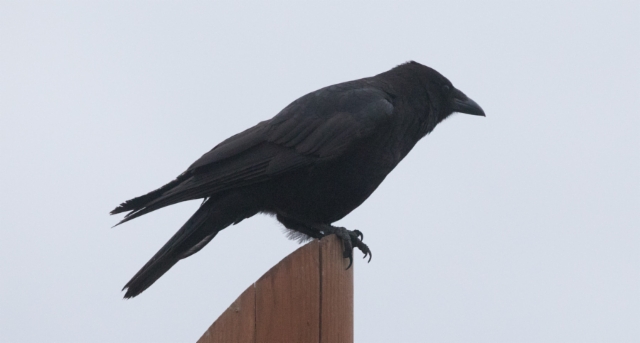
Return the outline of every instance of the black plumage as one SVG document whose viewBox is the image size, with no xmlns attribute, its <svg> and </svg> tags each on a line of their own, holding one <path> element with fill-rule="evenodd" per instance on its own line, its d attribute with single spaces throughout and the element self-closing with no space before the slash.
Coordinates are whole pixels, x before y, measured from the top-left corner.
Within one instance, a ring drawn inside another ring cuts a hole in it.
<svg viewBox="0 0 640 343">
<path fill-rule="evenodd" d="M 370 250 L 362 241 L 362 235 L 358 230 L 351 231 L 330 225 L 345 216 L 365 201 L 391 171 L 407 154 L 420 139 L 433 130 L 438 123 L 455 111 L 484 116 L 482 109 L 435 70 L 414 62 L 408 62 L 376 76 L 329 86 L 303 96 L 292 103 L 274 117 L 227 139 L 205 154 L 174 180 L 159 189 L 125 202 L 110 213 L 129 212 L 119 224 L 166 206 L 191 199 L 205 199 L 201 206 L 185 224 L 125 286 L 127 299 L 140 294 L 180 260 L 199 251 L 221 230 L 261 212 L 275 215 L 278 220 L 293 233 L 294 238 L 320 238 L 328 234 L 337 234 L 344 243 L 344 256 L 351 259 L 353 246 L 370 256 Z"/>
</svg>

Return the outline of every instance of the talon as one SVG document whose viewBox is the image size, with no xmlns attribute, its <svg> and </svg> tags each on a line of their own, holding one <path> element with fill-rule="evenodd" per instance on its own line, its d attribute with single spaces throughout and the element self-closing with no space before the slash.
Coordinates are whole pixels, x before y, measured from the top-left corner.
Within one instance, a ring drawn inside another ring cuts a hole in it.
<svg viewBox="0 0 640 343">
<path fill-rule="evenodd" d="M 343 258 L 347 258 L 349 259 L 349 263 L 345 270 L 347 270 L 352 266 L 353 260 L 353 247 L 350 241 L 349 240 L 345 240 L 344 242 L 343 240 Z"/>
<path fill-rule="evenodd" d="M 370 262 L 372 257 L 372 253 L 370 249 L 369 249 L 367 245 L 360 241 L 356 241 L 355 244 L 356 247 L 364 254 L 363 258 L 369 257 L 368 262 Z"/>
<path fill-rule="evenodd" d="M 360 241 L 364 240 L 364 236 L 362 232 L 358 230 L 353 230 L 353 234 L 354 232 Z"/>
<path fill-rule="evenodd" d="M 362 259 L 369 257 L 368 262 L 371 262 L 372 254 L 367 245 L 362 242 L 364 235 L 361 231 L 357 230 L 350 231 L 342 227 L 335 227 L 328 225 L 323 225 L 318 231 L 325 235 L 335 234 L 342 242 L 343 246 L 343 258 L 349 258 L 349 263 L 346 269 L 347 270 L 353 265 L 353 249 L 357 247 L 364 255 Z"/>
<path fill-rule="evenodd" d="M 349 256 L 349 263 L 345 270 L 349 270 L 349 269 L 352 265 L 353 260 L 352 257 L 353 256 Z"/>
</svg>

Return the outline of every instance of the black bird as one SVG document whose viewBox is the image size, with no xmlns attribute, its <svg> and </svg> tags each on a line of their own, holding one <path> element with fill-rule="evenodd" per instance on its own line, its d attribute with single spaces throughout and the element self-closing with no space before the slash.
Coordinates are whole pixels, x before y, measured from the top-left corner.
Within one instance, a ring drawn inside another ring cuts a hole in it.
<svg viewBox="0 0 640 343">
<path fill-rule="evenodd" d="M 422 137 L 431 132 L 435 126 L 454 112 L 485 116 L 481 107 L 452 85 L 450 81 L 433 69 L 412 61 L 375 76 L 329 86 L 303 96 L 289 105 L 274 117 L 229 138 L 205 154 L 174 180 L 154 191 L 120 204 L 111 214 L 130 212 L 117 225 L 166 206 L 193 199 L 205 199 L 200 207 L 180 229 L 125 286 L 125 298 L 135 297 L 150 286 L 177 262 L 199 251 L 223 229 L 259 213 L 273 214 L 289 231 L 290 237 L 302 241 L 335 233 L 343 242 L 344 257 L 351 260 L 353 247 L 358 247 L 370 260 L 371 252 L 362 241 L 362 233 L 330 225 L 361 205 Z"/>
</svg>

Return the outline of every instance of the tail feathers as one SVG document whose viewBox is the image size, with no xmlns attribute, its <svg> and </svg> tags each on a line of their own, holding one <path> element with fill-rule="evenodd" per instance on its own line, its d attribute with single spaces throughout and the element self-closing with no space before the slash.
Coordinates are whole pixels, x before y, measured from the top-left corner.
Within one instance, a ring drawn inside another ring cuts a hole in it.
<svg viewBox="0 0 640 343">
<path fill-rule="evenodd" d="M 184 174 L 174 180 L 163 186 L 157 189 L 146 194 L 126 201 L 121 204 L 109 213 L 112 214 L 116 214 L 124 212 L 133 211 L 137 211 L 145 207 L 149 203 L 154 200 L 160 197 L 166 192 L 177 186 L 179 184 L 185 179 Z"/>
<path fill-rule="evenodd" d="M 195 246 L 201 245 L 202 248 L 205 244 L 198 244 L 205 240 L 210 241 L 213 237 L 207 238 L 214 235 L 223 228 L 216 225 L 211 225 L 216 219 L 211 215 L 213 202 L 208 201 L 203 204 L 181 228 L 135 275 L 124 287 L 123 290 L 128 289 L 124 298 L 129 298 L 134 297 L 144 291 L 172 267 L 181 259 L 187 257 L 187 253 Z"/>
<path fill-rule="evenodd" d="M 155 262 L 153 258 L 124 286 L 123 290 L 127 290 L 124 297 L 125 299 L 132 298 L 140 294 L 154 283 L 158 279 L 179 261 L 179 258 L 163 257 Z"/>
<path fill-rule="evenodd" d="M 143 205 L 137 208 L 133 209 L 119 222 L 114 226 L 116 226 L 161 208 L 184 201 L 191 200 L 204 197 L 201 190 L 184 187 L 184 183 L 182 183 L 169 188 L 161 193 L 156 194 L 154 198 L 149 197 L 147 202 Z"/>
<path fill-rule="evenodd" d="M 187 250 L 177 256 L 158 256 L 164 248 L 149 261 L 145 265 L 122 289 L 126 291 L 124 298 L 132 298 L 138 295 L 144 291 L 154 283 L 180 260 L 190 256 L 199 251 L 217 235 L 218 231 L 216 231 L 206 237 Z"/>
<path fill-rule="evenodd" d="M 220 199 L 207 199 L 200 207 L 172 238 L 167 242 L 123 288 L 127 290 L 124 298 L 131 298 L 137 296 L 149 287 L 180 260 L 194 254 L 200 250 L 216 236 L 218 232 L 230 225 L 236 223 L 257 213 L 255 209 L 247 203 L 247 198 L 232 196 L 227 196 Z"/>
</svg>

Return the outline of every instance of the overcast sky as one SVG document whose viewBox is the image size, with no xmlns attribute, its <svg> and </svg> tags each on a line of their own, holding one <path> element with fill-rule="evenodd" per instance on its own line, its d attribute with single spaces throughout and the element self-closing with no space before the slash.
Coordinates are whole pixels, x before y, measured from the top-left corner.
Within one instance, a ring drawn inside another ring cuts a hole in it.
<svg viewBox="0 0 640 343">
<path fill-rule="evenodd" d="M 198 207 L 197 201 L 171 206 L 111 230 L 119 218 L 107 213 L 122 201 L 157 188 L 184 171 L 188 165 L 223 139 L 273 115 L 299 96 L 334 83 L 375 75 L 410 59 L 435 68 L 484 108 L 487 118 L 456 114 L 442 123 L 419 144 L 362 206 L 337 224 L 362 231 L 375 256 L 370 264 L 355 259 L 355 338 L 357 342 L 640 342 L 640 6 L 638 1 L 460 2 L 277 2 L 272 4 L 228 2 L 52 2 L 0 1 L 0 342 L 194 342 L 246 287 L 300 245 L 287 239 L 275 219 L 259 215 L 223 231 L 203 251 L 179 263 L 142 295 L 126 302 L 120 289 Z"/>
</svg>

